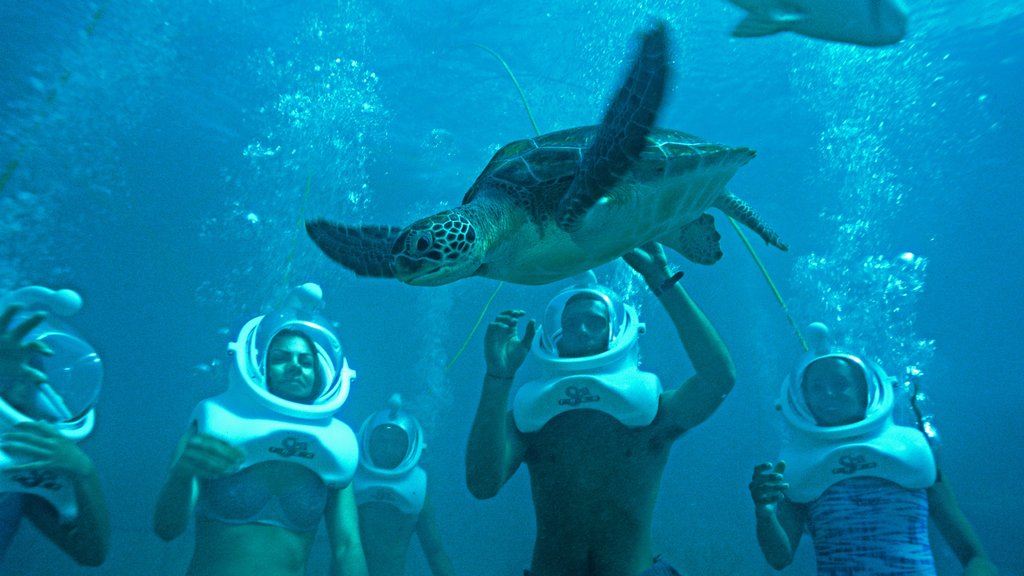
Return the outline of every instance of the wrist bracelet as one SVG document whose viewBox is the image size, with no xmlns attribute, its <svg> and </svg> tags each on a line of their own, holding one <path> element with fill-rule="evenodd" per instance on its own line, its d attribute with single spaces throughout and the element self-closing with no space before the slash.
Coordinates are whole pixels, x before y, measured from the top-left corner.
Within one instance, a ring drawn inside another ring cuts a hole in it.
<svg viewBox="0 0 1024 576">
<path fill-rule="evenodd" d="M 650 290 L 657 297 L 659 297 L 666 291 L 676 284 L 685 274 L 681 271 L 677 271 L 677 272 L 664 281 L 661 285 Z"/>
<path fill-rule="evenodd" d="M 513 380 L 515 376 L 500 376 L 493 374 L 489 372 L 485 372 L 485 376 L 489 378 L 501 380 Z"/>
</svg>

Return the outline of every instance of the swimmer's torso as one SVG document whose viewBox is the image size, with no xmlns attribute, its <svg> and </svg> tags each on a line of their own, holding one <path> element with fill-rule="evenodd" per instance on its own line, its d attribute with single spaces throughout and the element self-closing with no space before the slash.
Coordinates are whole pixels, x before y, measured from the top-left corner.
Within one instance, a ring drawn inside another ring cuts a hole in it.
<svg viewBox="0 0 1024 576">
<path fill-rule="evenodd" d="M 328 507 L 329 493 L 309 489 L 321 480 L 305 466 L 280 462 L 263 462 L 219 480 L 230 484 L 246 477 L 245 484 L 257 484 L 265 493 L 261 496 L 273 507 L 257 501 L 253 507 L 254 517 L 244 518 L 220 517 L 210 512 L 224 513 L 223 504 L 238 507 L 239 502 L 207 503 L 206 512 L 203 504 L 196 505 L 196 549 L 188 572 L 189 576 L 305 576 L 307 560 L 324 512 Z M 318 509 L 317 518 L 299 530 L 286 528 L 277 514 L 265 515 L 270 510 L 283 510 L 281 503 L 296 499 L 309 501 L 303 507 Z M 200 484 L 198 499 L 201 503 L 212 495 L 203 493 L 203 483 Z M 220 490 L 216 496 L 223 497 L 226 493 Z"/>
<path fill-rule="evenodd" d="M 674 436 L 669 435 L 658 419 L 645 428 L 627 428 L 610 415 L 592 410 L 576 410 L 556 416 L 538 432 L 522 435 L 527 445 L 525 459 L 530 475 L 537 520 L 537 534 L 531 574 L 537 576 L 584 574 L 591 576 L 618 576 L 638 574 L 650 566 L 652 557 L 650 528 L 661 477 Z"/>
<path fill-rule="evenodd" d="M 316 532 L 297 533 L 275 526 L 255 524 L 233 525 L 197 519 L 195 552 L 189 567 L 188 576 L 305 576 L 307 563 Z"/>
<path fill-rule="evenodd" d="M 374 576 L 404 576 L 408 549 L 417 524 L 418 517 L 403 513 L 393 506 L 377 502 L 369 502 L 359 506 L 359 516 L 360 530 L 364 553 L 370 573 Z"/>
</svg>

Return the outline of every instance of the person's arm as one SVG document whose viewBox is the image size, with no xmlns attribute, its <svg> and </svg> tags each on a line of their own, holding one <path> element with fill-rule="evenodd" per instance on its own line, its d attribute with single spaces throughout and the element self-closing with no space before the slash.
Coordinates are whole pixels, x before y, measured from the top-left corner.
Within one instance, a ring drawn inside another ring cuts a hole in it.
<svg viewBox="0 0 1024 576">
<path fill-rule="evenodd" d="M 507 310 L 498 315 L 488 327 L 485 337 L 485 356 L 487 367 L 480 400 L 471 429 L 466 454 L 466 481 L 470 492 L 479 500 L 493 497 L 518 468 L 524 458 L 524 445 L 507 410 L 508 398 L 515 374 L 528 354 L 536 329 L 533 319 L 528 323 L 522 340 L 517 335 L 517 325 L 524 312 L 517 310 Z"/>
<path fill-rule="evenodd" d="M 197 433 L 193 425 L 179 442 L 175 457 L 166 481 L 160 492 L 154 512 L 153 526 L 157 535 L 164 541 L 170 541 L 181 535 L 188 526 L 194 503 L 197 489 L 197 480 L 218 478 L 235 472 L 244 460 L 244 452 L 240 449 L 212 436 Z"/>
<path fill-rule="evenodd" d="M 11 467 L 8 471 L 52 469 L 65 473 L 73 485 L 78 511 L 77 515 L 71 522 L 61 523 L 57 511 L 46 501 L 37 497 L 26 498 L 25 514 L 41 532 L 77 563 L 86 566 L 99 566 L 104 562 L 109 549 L 110 528 L 109 517 L 96 468 L 91 459 L 72 442 L 47 423 L 30 421 L 17 424 L 14 431 L 3 435 L 2 447 L 5 452 L 31 458 L 29 462 Z"/>
<path fill-rule="evenodd" d="M 436 523 L 434 509 L 430 495 L 429 486 L 424 504 L 417 521 L 416 531 L 420 544 L 433 576 L 454 576 L 454 569 L 450 558 L 444 549 Z"/>
<path fill-rule="evenodd" d="M 756 530 L 759 546 L 767 562 L 776 570 L 781 570 L 791 563 L 797 549 L 806 521 L 806 512 L 803 506 L 793 503 L 785 498 L 784 493 L 788 486 L 783 477 L 785 463 L 780 461 L 776 464 L 764 463 L 755 467 L 753 476 L 749 489 L 755 505 Z"/>
<path fill-rule="evenodd" d="M 325 520 L 331 555 L 331 576 L 369 576 L 359 530 L 358 511 L 352 483 L 345 488 L 331 491 L 325 514 Z"/>
<path fill-rule="evenodd" d="M 981 543 L 968 519 L 959 506 L 952 488 L 940 473 L 939 478 L 927 491 L 929 506 L 929 515 L 942 535 L 956 555 L 963 566 L 965 576 L 994 576 L 999 572 L 989 559 L 983 548 Z"/>
<path fill-rule="evenodd" d="M 679 388 L 664 394 L 661 412 L 673 425 L 685 431 L 703 422 L 716 410 L 733 387 L 736 377 L 732 359 L 719 335 L 705 315 L 687 294 L 678 281 L 674 282 L 662 247 L 656 243 L 649 243 L 623 256 L 624 260 L 642 276 L 650 288 L 658 297 L 674 325 L 687 355 L 697 372 Z"/>
</svg>

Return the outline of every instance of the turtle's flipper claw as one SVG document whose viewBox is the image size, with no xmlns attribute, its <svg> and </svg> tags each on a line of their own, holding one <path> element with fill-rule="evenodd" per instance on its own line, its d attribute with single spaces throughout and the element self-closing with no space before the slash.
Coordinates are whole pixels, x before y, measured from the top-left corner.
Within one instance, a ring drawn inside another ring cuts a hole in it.
<svg viewBox="0 0 1024 576">
<path fill-rule="evenodd" d="M 395 277 L 393 270 L 391 249 L 402 228 L 379 225 L 349 226 L 318 219 L 306 222 L 307 234 L 327 256 L 358 275 L 363 276 L 391 278 Z"/>
<path fill-rule="evenodd" d="M 576 175 L 560 202 L 557 219 L 559 227 L 569 232 L 579 229 L 588 210 L 624 176 L 639 156 L 655 123 L 665 91 L 668 73 L 668 35 L 665 22 L 661 22 L 643 35 L 642 44 L 628 75 L 608 109 L 593 141 L 585 151 Z"/>
</svg>

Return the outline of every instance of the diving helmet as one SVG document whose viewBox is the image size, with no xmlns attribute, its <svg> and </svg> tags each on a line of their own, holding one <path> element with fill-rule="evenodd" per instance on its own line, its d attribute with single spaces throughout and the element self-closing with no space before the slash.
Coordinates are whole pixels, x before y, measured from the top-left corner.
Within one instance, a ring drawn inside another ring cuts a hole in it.
<svg viewBox="0 0 1024 576">
<path fill-rule="evenodd" d="M 319 419 L 331 417 L 346 401 L 352 379 L 357 373 L 349 367 L 339 340 L 319 312 L 322 305 L 322 290 L 316 283 L 307 283 L 293 289 L 280 309 L 252 319 L 243 326 L 236 341 L 228 343 L 229 355 L 234 356 L 228 390 L 246 396 L 260 405 L 281 414 L 302 419 Z M 298 333 L 315 347 L 315 377 L 314 390 L 307 402 L 287 399 L 274 394 L 267 387 L 267 356 L 269 347 L 276 336 L 285 331 Z"/>
<path fill-rule="evenodd" d="M 76 442 L 91 433 L 95 419 L 94 406 L 98 400 L 103 378 L 102 362 L 91 345 L 53 316 L 70 316 L 81 310 L 82 300 L 78 293 L 70 289 L 54 290 L 39 286 L 29 286 L 14 291 L 0 298 L 0 311 L 17 304 L 25 307 L 12 317 L 9 327 L 16 326 L 38 311 L 47 311 L 50 315 L 25 335 L 24 341 L 40 341 L 52 351 L 51 355 L 39 354 L 29 360 L 29 364 L 47 376 L 43 383 L 30 383 L 23 380 L 0 382 L 0 424 L 12 425 L 29 420 L 41 420 L 53 424 L 62 435 Z M 15 401 L 10 391 L 12 386 L 30 386 L 34 388 L 22 399 Z"/>
<path fill-rule="evenodd" d="M 638 337 L 645 332 L 645 325 L 639 321 L 635 308 L 625 303 L 610 289 L 599 284 L 593 272 L 589 271 L 578 277 L 576 283 L 558 293 L 548 304 L 532 348 L 533 356 L 538 360 L 545 371 L 558 372 L 571 372 L 588 371 L 593 372 L 616 371 L 625 364 L 635 368 L 638 361 Z M 582 297 L 603 303 L 608 317 L 607 349 L 589 356 L 567 358 L 559 354 L 559 343 L 563 337 L 563 313 L 568 303 Z"/>
<path fill-rule="evenodd" d="M 399 476 L 405 474 L 417 465 L 425 445 L 421 426 L 417 419 L 402 409 L 402 400 L 400 394 L 395 393 L 388 399 L 388 408 L 372 415 L 364 421 L 359 432 L 359 458 L 361 466 L 378 475 L 385 476 Z M 404 438 L 404 453 L 400 447 L 390 450 L 385 448 L 390 454 L 382 454 L 377 442 L 393 442 L 398 446 Z"/>
<path fill-rule="evenodd" d="M 783 384 L 778 406 L 788 423 L 797 430 L 821 438 L 848 438 L 876 430 L 892 419 L 894 403 L 894 379 L 890 378 L 879 365 L 862 355 L 855 354 L 833 345 L 829 329 L 825 324 L 816 322 L 808 326 L 807 332 L 810 350 L 800 357 L 791 373 L 787 376 Z M 866 409 L 863 419 L 849 424 L 825 427 L 818 424 L 804 397 L 803 380 L 808 367 L 815 362 L 829 358 L 841 359 L 862 373 L 866 384 Z"/>
</svg>

